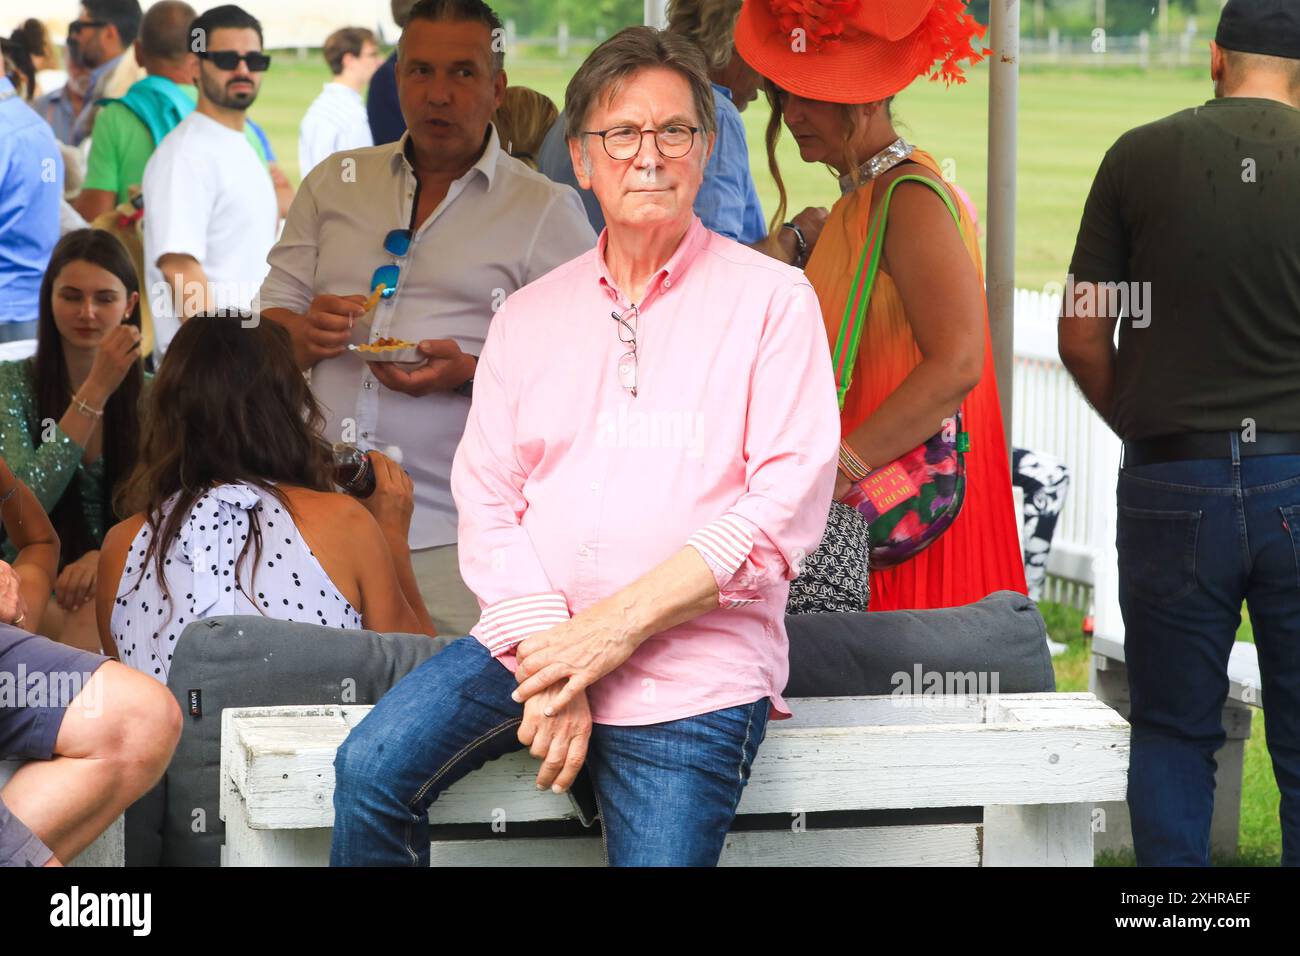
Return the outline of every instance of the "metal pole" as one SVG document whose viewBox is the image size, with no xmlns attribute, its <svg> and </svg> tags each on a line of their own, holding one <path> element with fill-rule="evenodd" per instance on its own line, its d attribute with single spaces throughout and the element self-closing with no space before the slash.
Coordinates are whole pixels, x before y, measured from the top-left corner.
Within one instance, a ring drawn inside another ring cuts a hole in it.
<svg viewBox="0 0 1300 956">
<path fill-rule="evenodd" d="M 989 46 L 991 50 L 988 125 L 987 268 L 986 285 L 991 336 L 1008 455 L 1011 451 L 1014 321 L 1016 177 L 1020 0 L 995 0 L 990 6 Z"/>
<path fill-rule="evenodd" d="M 667 23 L 667 0 L 644 0 L 644 24 L 662 29 Z"/>
</svg>

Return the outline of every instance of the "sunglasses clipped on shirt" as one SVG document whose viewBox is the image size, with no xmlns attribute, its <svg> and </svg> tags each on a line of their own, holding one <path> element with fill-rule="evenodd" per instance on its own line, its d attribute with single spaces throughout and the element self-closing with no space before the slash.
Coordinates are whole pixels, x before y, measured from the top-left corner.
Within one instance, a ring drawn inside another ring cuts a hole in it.
<svg viewBox="0 0 1300 956">
<path fill-rule="evenodd" d="M 400 271 L 400 264 L 396 263 L 380 266 L 373 274 L 370 286 L 372 292 L 381 285 L 385 288 L 381 296 L 388 300 L 396 293 Z M 386 234 L 383 244 L 384 251 L 397 259 L 404 258 L 409 252 L 413 231 L 409 228 L 391 230 Z"/>
<path fill-rule="evenodd" d="M 263 72 L 269 68 L 271 61 L 271 55 L 257 51 L 242 54 L 236 51 L 204 51 L 196 54 L 201 59 L 205 59 L 211 62 L 219 69 L 226 71 L 236 70 L 241 60 L 245 62 L 250 72 Z"/>
</svg>

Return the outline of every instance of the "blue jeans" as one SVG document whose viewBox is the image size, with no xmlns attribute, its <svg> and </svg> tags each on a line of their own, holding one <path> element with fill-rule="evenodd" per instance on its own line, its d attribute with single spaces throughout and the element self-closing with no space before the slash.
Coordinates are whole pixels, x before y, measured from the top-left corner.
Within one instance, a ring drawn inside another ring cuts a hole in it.
<svg viewBox="0 0 1300 956">
<path fill-rule="evenodd" d="M 524 708 L 509 698 L 516 685 L 515 677 L 473 637 L 453 642 L 399 682 L 352 731 L 336 754 L 335 819 L 330 865 L 429 865 L 428 808 L 441 792 L 488 761 L 522 748 L 516 737 Z M 587 764 L 602 818 L 609 864 L 617 866 L 715 866 L 766 727 L 770 703 L 765 697 L 753 703 L 648 726 L 593 725 Z"/>
<path fill-rule="evenodd" d="M 1281 796 L 1282 863 L 1300 864 L 1300 455 L 1241 458 L 1235 434 L 1232 459 L 1183 461 L 1122 468 L 1117 490 L 1120 593 L 1131 700 L 1131 757 L 1127 795 L 1138 865 L 1208 865 L 1217 751 L 1226 738 L 1220 715 L 1229 689 L 1227 665 L 1245 600 L 1253 626 L 1267 711 L 1266 738 Z"/>
</svg>

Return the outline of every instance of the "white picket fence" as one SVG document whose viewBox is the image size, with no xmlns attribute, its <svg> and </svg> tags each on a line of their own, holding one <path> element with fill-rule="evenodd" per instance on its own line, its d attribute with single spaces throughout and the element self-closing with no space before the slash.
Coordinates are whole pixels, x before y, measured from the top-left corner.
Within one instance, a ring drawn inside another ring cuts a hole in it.
<svg viewBox="0 0 1300 956">
<path fill-rule="evenodd" d="M 1013 445 L 1058 457 L 1070 470 L 1070 485 L 1052 544 L 1045 598 L 1095 612 L 1097 633 L 1121 634 L 1116 588 L 1115 541 L 1115 489 L 1122 444 L 1085 400 L 1058 357 L 1056 327 L 1061 297 L 1040 291 L 1019 289 L 1015 297 L 1014 388 L 1012 435 Z"/>
</svg>

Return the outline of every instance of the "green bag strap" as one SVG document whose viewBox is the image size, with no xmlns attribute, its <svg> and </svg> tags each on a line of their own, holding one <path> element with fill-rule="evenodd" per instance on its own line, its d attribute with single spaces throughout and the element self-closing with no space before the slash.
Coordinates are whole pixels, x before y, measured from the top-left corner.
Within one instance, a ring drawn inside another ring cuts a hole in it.
<svg viewBox="0 0 1300 956">
<path fill-rule="evenodd" d="M 851 384 L 871 294 L 883 251 L 885 227 L 892 194 L 899 184 L 910 181 L 926 184 L 941 197 L 961 231 L 960 215 L 949 193 L 931 178 L 913 174 L 898 176 L 890 184 L 869 232 L 845 307 L 845 311 L 833 353 L 833 363 L 836 380 L 839 406 L 843 408 Z"/>
</svg>

